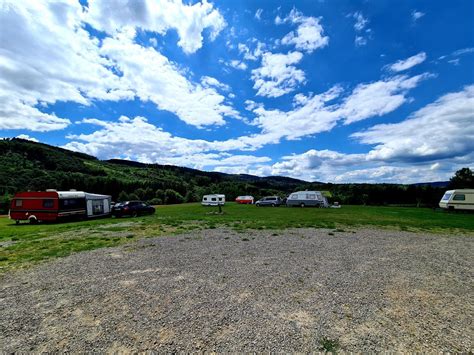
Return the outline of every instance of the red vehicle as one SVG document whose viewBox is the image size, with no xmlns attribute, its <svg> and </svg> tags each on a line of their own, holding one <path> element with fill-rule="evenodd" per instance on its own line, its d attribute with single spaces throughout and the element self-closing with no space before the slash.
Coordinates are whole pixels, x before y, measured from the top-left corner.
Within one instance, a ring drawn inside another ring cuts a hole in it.
<svg viewBox="0 0 474 355">
<path fill-rule="evenodd" d="M 55 221 L 67 218 L 87 218 L 111 215 L 111 196 L 105 195 L 92 194 L 78 191 L 62 191 L 48 190 L 43 192 L 25 192 L 17 193 L 12 200 L 9 213 L 10 219 L 15 220 L 17 224 L 22 220 L 26 220 L 32 223 L 44 221 Z"/>
<path fill-rule="evenodd" d="M 242 204 L 253 204 L 254 202 L 254 197 L 252 196 L 238 196 L 235 200 L 237 203 Z"/>
</svg>

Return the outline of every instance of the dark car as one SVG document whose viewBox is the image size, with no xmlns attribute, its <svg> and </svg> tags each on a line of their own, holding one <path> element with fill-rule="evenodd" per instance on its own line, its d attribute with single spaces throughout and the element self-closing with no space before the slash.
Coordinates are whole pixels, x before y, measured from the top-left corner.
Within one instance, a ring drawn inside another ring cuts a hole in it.
<svg viewBox="0 0 474 355">
<path fill-rule="evenodd" d="M 275 207 L 279 207 L 282 203 L 282 201 L 280 197 L 276 196 L 267 196 L 255 202 L 255 205 L 258 207 L 268 206 Z"/>
<path fill-rule="evenodd" d="M 141 201 L 128 201 L 126 202 L 120 202 L 114 205 L 112 209 L 112 215 L 116 217 L 130 216 L 135 217 L 140 215 L 155 214 L 155 208 Z"/>
</svg>

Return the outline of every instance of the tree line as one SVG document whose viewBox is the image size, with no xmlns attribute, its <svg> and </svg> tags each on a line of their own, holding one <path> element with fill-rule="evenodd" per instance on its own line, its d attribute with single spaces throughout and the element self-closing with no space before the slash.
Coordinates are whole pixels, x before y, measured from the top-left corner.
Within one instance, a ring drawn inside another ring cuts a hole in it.
<svg viewBox="0 0 474 355">
<path fill-rule="evenodd" d="M 311 183 L 296 179 L 281 177 L 271 177 L 263 178 L 247 175 L 236 175 L 202 171 L 187 168 L 154 164 L 146 164 L 120 160 L 100 161 L 89 155 L 73 152 L 43 144 L 17 139 L 0 140 L 0 214 L 8 209 L 10 199 L 18 191 L 39 191 L 51 188 L 58 190 L 74 189 L 82 191 L 111 195 L 114 201 L 141 200 L 154 204 L 171 204 L 200 201 L 203 194 L 218 193 L 226 194 L 226 200 L 232 200 L 241 195 L 251 195 L 257 198 L 269 195 L 277 195 L 283 198 L 295 190 L 325 190 L 331 201 L 337 201 L 343 204 L 437 206 L 447 186 L 386 184 L 345 184 Z M 464 168 L 455 173 L 447 188 L 474 188 L 472 171 L 468 168 Z"/>
</svg>

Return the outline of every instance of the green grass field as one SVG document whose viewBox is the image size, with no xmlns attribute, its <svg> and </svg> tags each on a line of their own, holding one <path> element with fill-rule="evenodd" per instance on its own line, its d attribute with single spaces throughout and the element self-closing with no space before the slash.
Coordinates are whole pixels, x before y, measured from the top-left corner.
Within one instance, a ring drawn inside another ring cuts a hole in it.
<svg viewBox="0 0 474 355">
<path fill-rule="evenodd" d="M 43 224 L 33 225 L 25 224 L 17 225 L 7 218 L 0 218 L 0 272 L 23 267 L 52 258 L 66 256 L 72 253 L 128 243 L 137 239 L 184 232 L 197 229 L 224 227 L 243 232 L 252 229 L 272 229 L 276 230 L 305 227 L 324 228 L 339 230 L 360 227 L 375 227 L 409 231 L 474 235 L 474 214 L 450 213 L 421 208 L 350 206 L 344 206 L 340 209 L 294 208 L 260 208 L 250 205 L 239 205 L 229 202 L 223 209 L 224 214 L 217 214 L 217 207 L 203 207 L 195 203 L 178 205 L 158 206 L 155 215 L 135 218 L 113 218 L 54 224 Z"/>
</svg>

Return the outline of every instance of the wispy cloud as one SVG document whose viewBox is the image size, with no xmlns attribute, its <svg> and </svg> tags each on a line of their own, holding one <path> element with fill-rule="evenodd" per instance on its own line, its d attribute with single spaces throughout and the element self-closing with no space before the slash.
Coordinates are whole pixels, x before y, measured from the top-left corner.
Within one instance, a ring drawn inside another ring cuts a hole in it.
<svg viewBox="0 0 474 355">
<path fill-rule="evenodd" d="M 413 10 L 411 14 L 412 21 L 415 22 L 417 21 L 424 16 L 425 16 L 425 13 L 421 12 L 422 11 Z"/>
<path fill-rule="evenodd" d="M 389 70 L 393 72 L 399 72 L 407 70 L 413 67 L 422 63 L 426 60 L 427 56 L 425 52 L 421 52 L 404 60 L 400 60 L 388 66 Z"/>
</svg>

